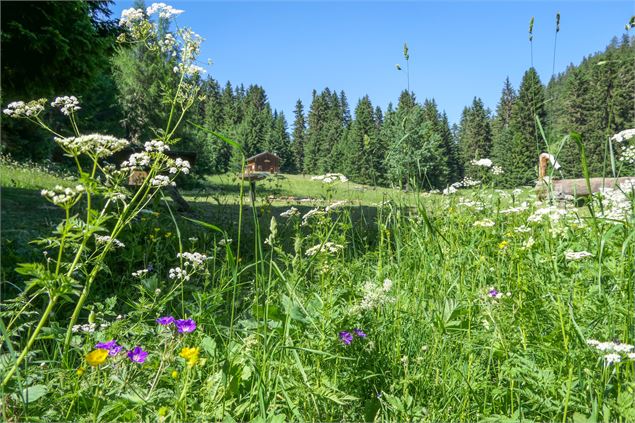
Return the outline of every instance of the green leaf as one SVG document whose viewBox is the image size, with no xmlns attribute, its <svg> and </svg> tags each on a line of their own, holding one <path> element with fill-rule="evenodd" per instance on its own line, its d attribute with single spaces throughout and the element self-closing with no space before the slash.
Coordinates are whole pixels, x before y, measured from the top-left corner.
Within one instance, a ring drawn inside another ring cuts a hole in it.
<svg viewBox="0 0 635 423">
<path fill-rule="evenodd" d="M 242 146 L 238 143 L 225 136 L 221 134 L 211 130 L 203 127 L 189 120 L 187 122 L 197 128 L 218 138 L 229 145 L 237 149 L 241 152 L 243 152 Z"/>
<path fill-rule="evenodd" d="M 21 394 L 21 399 L 16 393 L 11 396 L 16 400 L 22 400 L 26 404 L 34 402 L 48 393 L 48 387 L 45 385 L 34 385 L 24 389 Z"/>
<path fill-rule="evenodd" d="M 224 232 L 218 227 L 212 224 L 195 219 L 190 218 L 186 217 L 182 217 L 185 219 L 191 222 L 199 225 L 211 230 L 216 231 L 220 233 Z"/>
</svg>

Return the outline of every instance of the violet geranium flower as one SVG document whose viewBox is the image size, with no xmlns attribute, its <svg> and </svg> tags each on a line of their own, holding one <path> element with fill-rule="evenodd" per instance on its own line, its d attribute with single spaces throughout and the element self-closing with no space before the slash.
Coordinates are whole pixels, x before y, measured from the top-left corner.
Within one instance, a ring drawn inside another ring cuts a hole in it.
<svg viewBox="0 0 635 423">
<path fill-rule="evenodd" d="M 104 349 L 109 351 L 109 355 L 111 356 L 115 356 L 121 351 L 122 347 L 115 342 L 117 341 L 113 339 L 113 340 L 96 344 L 94 349 Z"/>
<path fill-rule="evenodd" d="M 144 351 L 140 346 L 136 346 L 136 347 L 129 351 L 127 355 L 132 362 L 140 363 L 144 363 L 148 354 L 148 352 Z"/>
<path fill-rule="evenodd" d="M 175 324 L 179 333 L 188 333 L 193 332 L 196 328 L 197 326 L 195 321 L 191 319 L 178 319 L 180 320 L 175 320 Z"/>
<path fill-rule="evenodd" d="M 496 298 L 498 296 L 499 292 L 495 289 L 491 289 L 488 293 L 489 296 L 493 298 Z"/>
<path fill-rule="evenodd" d="M 346 345 L 348 345 L 352 342 L 353 338 L 353 336 L 350 332 L 346 331 L 342 331 L 340 332 L 339 333 L 339 337 L 342 342 Z"/>
<path fill-rule="evenodd" d="M 363 337 L 362 338 L 367 336 L 367 334 L 362 331 L 362 330 L 358 328 L 354 328 L 353 330 L 355 334 L 359 337 Z"/>
<path fill-rule="evenodd" d="M 169 325 L 175 322 L 175 321 L 174 317 L 170 316 L 166 316 L 158 318 L 157 317 L 156 322 L 159 324 L 165 326 Z"/>
</svg>

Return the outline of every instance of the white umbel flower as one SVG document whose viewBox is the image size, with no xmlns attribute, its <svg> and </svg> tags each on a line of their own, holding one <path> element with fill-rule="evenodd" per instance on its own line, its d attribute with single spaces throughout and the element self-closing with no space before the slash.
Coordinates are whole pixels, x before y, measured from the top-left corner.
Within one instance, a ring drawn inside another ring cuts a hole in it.
<svg viewBox="0 0 635 423">
<path fill-rule="evenodd" d="M 84 154 L 93 155 L 100 158 L 106 157 L 124 149 L 130 143 L 126 140 L 107 135 L 94 133 L 77 137 L 55 138 L 55 140 L 63 149 L 72 154 Z"/>
<path fill-rule="evenodd" d="M 130 29 L 136 24 L 141 21 L 145 19 L 144 13 L 143 9 L 131 8 L 122 11 L 120 20 L 119 22 L 120 26 Z"/>
<path fill-rule="evenodd" d="M 493 164 L 492 160 L 491 160 L 487 158 L 477 160 L 475 159 L 471 161 L 471 164 L 475 166 L 479 166 L 489 168 L 491 168 Z"/>
<path fill-rule="evenodd" d="M 627 129 L 620 132 L 612 136 L 611 139 L 612 140 L 616 142 L 620 143 L 631 138 L 635 136 L 635 128 L 631 129 Z"/>
<path fill-rule="evenodd" d="M 175 182 L 171 181 L 169 177 L 164 175 L 158 175 L 156 176 L 150 180 L 150 184 L 153 186 L 157 187 L 176 186 Z"/>
<path fill-rule="evenodd" d="M 78 99 L 74 96 L 62 96 L 54 99 L 54 101 L 50 103 L 52 107 L 59 108 L 62 113 L 67 116 L 71 115 L 72 113 L 81 109 Z"/>
<path fill-rule="evenodd" d="M 144 148 L 146 152 L 160 152 L 169 151 L 169 146 L 164 143 L 164 142 L 157 140 L 153 140 L 144 143 Z"/>
<path fill-rule="evenodd" d="M 118 240 L 107 235 L 95 235 L 95 239 L 98 244 L 105 244 L 109 242 L 116 248 L 121 248 L 125 247 L 125 244 Z"/>
<path fill-rule="evenodd" d="M 473 226 L 480 227 L 491 227 L 495 226 L 495 222 L 489 219 L 485 219 L 478 221 L 474 222 Z"/>
<path fill-rule="evenodd" d="M 567 251 L 566 253 L 565 251 L 565 259 L 571 261 L 575 261 L 580 260 L 587 257 L 591 257 L 594 256 L 590 253 L 586 251 L 575 252 L 571 251 Z"/>
<path fill-rule="evenodd" d="M 171 6 L 164 3 L 154 3 L 146 9 L 146 13 L 150 16 L 158 12 L 160 19 L 169 19 L 173 17 L 183 13 L 183 10 L 176 9 Z"/>
<path fill-rule="evenodd" d="M 3 110 L 3 113 L 11 117 L 16 118 L 28 118 L 37 117 L 44 109 L 44 104 L 46 103 L 46 99 L 39 99 L 26 103 L 23 101 L 18 101 L 12 102 L 8 104 L 6 109 Z"/>
</svg>

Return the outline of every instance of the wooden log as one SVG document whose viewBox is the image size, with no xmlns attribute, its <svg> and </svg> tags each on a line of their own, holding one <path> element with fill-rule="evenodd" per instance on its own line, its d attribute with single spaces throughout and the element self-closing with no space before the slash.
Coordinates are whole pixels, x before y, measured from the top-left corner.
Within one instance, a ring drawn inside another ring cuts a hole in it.
<svg viewBox="0 0 635 423">
<path fill-rule="evenodd" d="M 546 198 L 551 191 L 554 197 L 559 198 L 574 197 L 585 197 L 598 192 L 604 188 L 613 188 L 630 180 L 635 180 L 635 177 L 605 178 L 595 177 L 597 178 L 590 178 L 591 193 L 590 193 L 585 178 L 572 179 L 554 180 L 549 182 L 545 179 L 537 182 L 536 189 L 538 197 L 542 199 Z"/>
</svg>

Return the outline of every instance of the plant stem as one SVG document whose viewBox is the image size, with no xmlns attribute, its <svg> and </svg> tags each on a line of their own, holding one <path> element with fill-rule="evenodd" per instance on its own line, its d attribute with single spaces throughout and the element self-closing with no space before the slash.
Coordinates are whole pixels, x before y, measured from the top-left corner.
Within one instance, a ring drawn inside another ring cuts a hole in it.
<svg viewBox="0 0 635 423">
<path fill-rule="evenodd" d="M 28 353 L 40 332 L 46 322 L 48 317 L 57 301 L 58 297 L 55 296 L 49 299 L 49 302 L 38 324 L 22 352 L 14 364 L 9 372 L 8 372 L 0 385 L 1 387 L 5 387 L 8 382 L 16 371 Z"/>
</svg>

